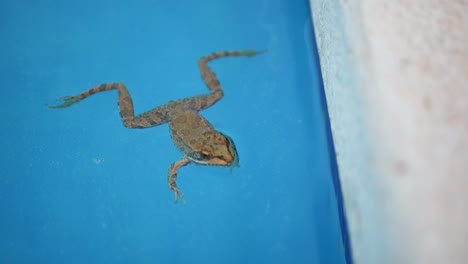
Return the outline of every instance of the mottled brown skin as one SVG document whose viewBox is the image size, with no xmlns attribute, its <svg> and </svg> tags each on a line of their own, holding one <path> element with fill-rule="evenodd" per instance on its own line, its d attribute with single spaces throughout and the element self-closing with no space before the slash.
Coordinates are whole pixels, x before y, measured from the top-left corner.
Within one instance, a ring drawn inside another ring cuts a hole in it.
<svg viewBox="0 0 468 264">
<path fill-rule="evenodd" d="M 229 51 L 217 52 L 200 58 L 198 64 L 201 76 L 211 93 L 169 102 L 137 116 L 134 115 L 133 103 L 130 95 L 123 83 L 113 83 L 98 85 L 78 95 L 61 98 L 62 104 L 48 107 L 53 108 L 63 108 L 68 107 L 96 93 L 111 90 L 118 90 L 118 105 L 121 118 L 125 127 L 132 128 L 146 128 L 169 123 L 171 137 L 176 145 L 185 156 L 181 159 L 175 162 L 170 166 L 168 176 L 168 185 L 175 195 L 175 202 L 180 198 L 185 203 L 183 196 L 176 184 L 178 170 L 192 162 L 198 164 L 204 165 L 227 166 L 231 167 L 238 166 L 238 155 L 234 143 L 230 137 L 215 130 L 211 124 L 205 119 L 198 112 L 211 106 L 223 97 L 223 91 L 216 76 L 207 63 L 212 60 L 223 57 L 236 56 L 252 57 L 262 53 L 250 50 L 242 51 Z"/>
</svg>

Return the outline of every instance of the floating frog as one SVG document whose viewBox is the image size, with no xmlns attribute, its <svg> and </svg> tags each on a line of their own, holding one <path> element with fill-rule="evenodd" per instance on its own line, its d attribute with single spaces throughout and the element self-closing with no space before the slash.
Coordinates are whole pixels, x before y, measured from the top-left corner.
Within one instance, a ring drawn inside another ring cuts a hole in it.
<svg viewBox="0 0 468 264">
<path fill-rule="evenodd" d="M 180 198 L 185 205 L 185 200 L 176 183 L 177 175 L 180 168 L 191 163 L 220 166 L 233 167 L 239 166 L 239 159 L 234 142 L 230 137 L 214 129 L 212 125 L 203 117 L 198 112 L 213 105 L 223 97 L 223 91 L 215 74 L 206 63 L 213 60 L 224 57 L 252 57 L 260 54 L 265 51 L 244 50 L 242 51 L 226 51 L 216 52 L 200 58 L 198 64 L 201 76 L 211 93 L 172 101 L 136 116 L 134 114 L 133 102 L 128 91 L 123 83 L 108 83 L 99 85 L 75 96 L 68 96 L 57 99 L 61 104 L 48 107 L 52 108 L 66 108 L 98 92 L 118 90 L 118 100 L 119 112 L 124 126 L 128 128 L 148 128 L 169 122 L 170 134 L 175 144 L 184 155 L 181 159 L 175 162 L 170 166 L 168 176 L 168 186 L 175 196 L 175 203 Z"/>
</svg>

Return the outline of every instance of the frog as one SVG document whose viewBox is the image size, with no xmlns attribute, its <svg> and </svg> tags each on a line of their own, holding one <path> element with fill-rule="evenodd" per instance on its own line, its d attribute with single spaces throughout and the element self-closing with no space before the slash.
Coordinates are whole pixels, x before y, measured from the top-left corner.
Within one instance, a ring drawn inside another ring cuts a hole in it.
<svg viewBox="0 0 468 264">
<path fill-rule="evenodd" d="M 67 96 L 56 99 L 59 103 L 47 106 L 52 109 L 60 109 L 69 107 L 96 93 L 114 90 L 118 90 L 118 109 L 124 127 L 139 129 L 148 128 L 168 123 L 171 137 L 176 146 L 182 153 L 183 157 L 169 165 L 167 183 L 169 188 L 174 194 L 174 204 L 180 199 L 185 204 L 185 199 L 177 184 L 177 178 L 179 169 L 191 163 L 208 166 L 239 167 L 239 158 L 235 143 L 231 137 L 215 129 L 211 123 L 202 116 L 199 112 L 213 105 L 224 97 L 224 92 L 216 75 L 209 66 L 208 62 L 225 57 L 254 57 L 266 51 L 246 50 L 218 51 L 201 57 L 198 61 L 198 65 L 201 76 L 210 93 L 176 100 L 171 100 L 166 104 L 161 105 L 135 116 L 134 111 L 133 101 L 127 89 L 123 82 L 104 83 L 93 87 L 79 94 L 72 96 Z"/>
</svg>

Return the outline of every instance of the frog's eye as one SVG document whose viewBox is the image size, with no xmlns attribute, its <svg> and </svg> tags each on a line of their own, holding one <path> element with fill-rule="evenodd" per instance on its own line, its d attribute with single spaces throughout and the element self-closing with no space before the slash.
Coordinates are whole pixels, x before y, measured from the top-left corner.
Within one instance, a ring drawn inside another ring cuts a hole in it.
<svg viewBox="0 0 468 264">
<path fill-rule="evenodd" d="M 209 152 L 205 151 L 201 151 L 200 153 L 199 151 L 199 156 L 200 158 L 198 159 L 203 160 L 210 160 L 212 157 Z"/>
<path fill-rule="evenodd" d="M 219 135 L 220 136 L 216 136 L 215 139 L 215 143 L 218 144 L 225 144 L 225 138 L 223 136 Z"/>
</svg>

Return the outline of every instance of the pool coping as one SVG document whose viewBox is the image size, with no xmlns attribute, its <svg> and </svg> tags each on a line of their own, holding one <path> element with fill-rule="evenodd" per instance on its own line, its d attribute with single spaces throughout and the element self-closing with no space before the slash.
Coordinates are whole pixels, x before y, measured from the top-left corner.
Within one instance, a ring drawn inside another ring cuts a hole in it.
<svg viewBox="0 0 468 264">
<path fill-rule="evenodd" d="M 346 212 L 348 221 L 354 263 L 460 263 L 468 257 L 468 251 L 464 250 L 468 230 L 463 221 L 468 217 L 466 191 L 468 184 L 468 160 L 468 91 L 465 87 L 468 82 L 468 59 L 468 49 L 464 48 L 468 37 L 468 6 L 467 1 L 428 2 L 395 1 L 380 3 L 369 0 L 344 1 L 330 0 L 310 0 L 324 85 Z"/>
</svg>

